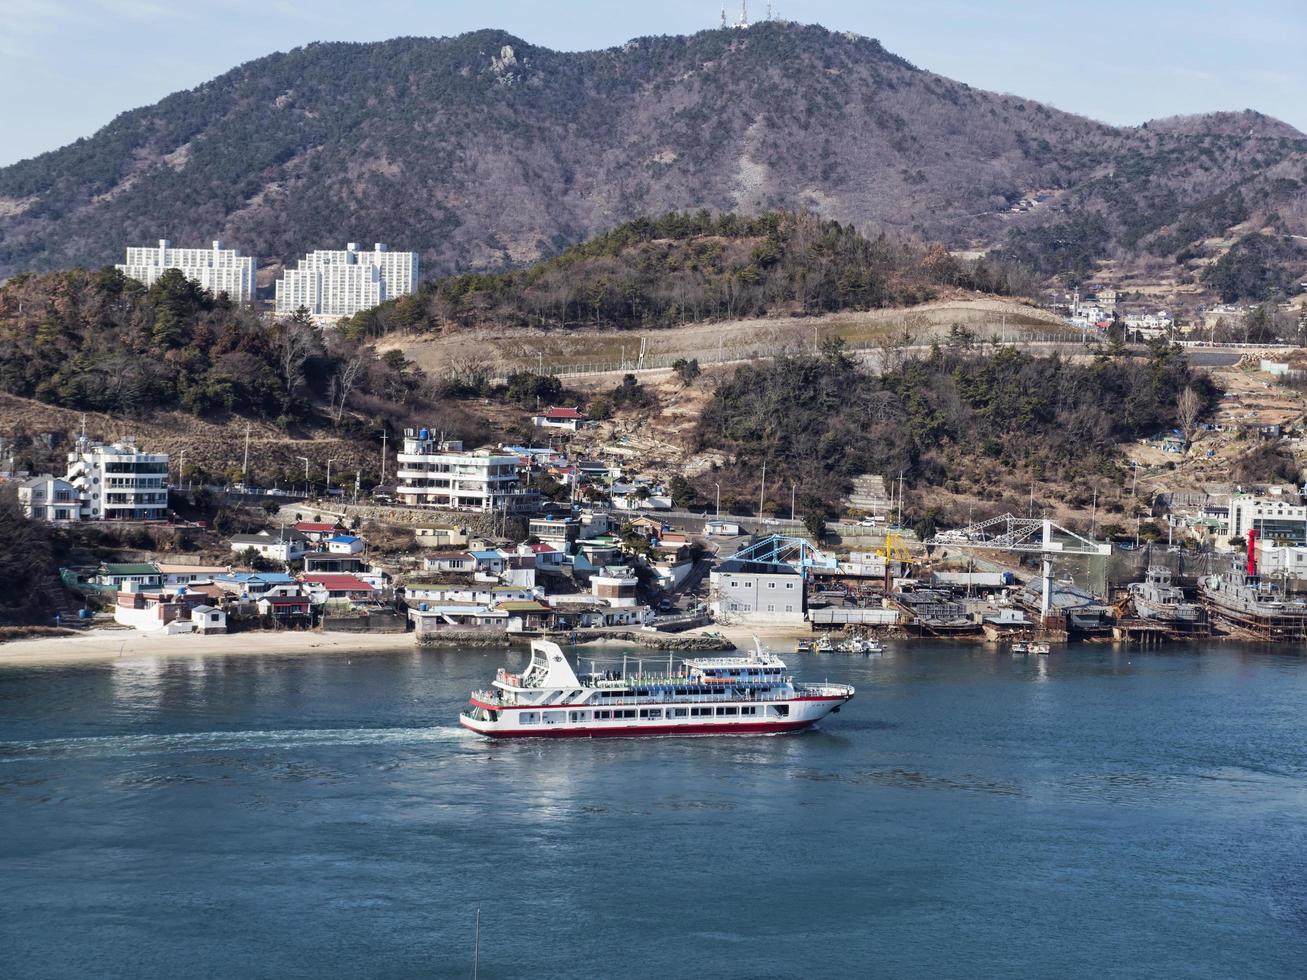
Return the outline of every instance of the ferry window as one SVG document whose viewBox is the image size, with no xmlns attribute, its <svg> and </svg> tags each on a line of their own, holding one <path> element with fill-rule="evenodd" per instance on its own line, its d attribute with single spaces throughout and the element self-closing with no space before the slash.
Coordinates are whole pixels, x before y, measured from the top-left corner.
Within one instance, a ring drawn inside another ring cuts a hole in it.
<svg viewBox="0 0 1307 980">
<path fill-rule="evenodd" d="M 613 712 L 605 710 L 599 710 L 595 712 L 595 720 L 610 720 Z"/>
<path fill-rule="evenodd" d="M 770 589 L 774 589 L 777 585 L 773 582 L 769 582 L 768 584 L 768 588 Z"/>
<path fill-rule="evenodd" d="M 756 706 L 742 706 L 739 710 L 740 716 L 749 716 L 756 715 L 757 711 Z"/>
<path fill-rule="evenodd" d="M 535 724 L 537 721 L 537 717 L 535 713 L 531 712 L 523 712 L 519 714 L 519 724 Z"/>
<path fill-rule="evenodd" d="M 589 716 L 589 713 L 585 711 L 573 711 L 568 715 L 571 722 L 579 722 L 588 720 Z"/>
<path fill-rule="evenodd" d="M 739 714 L 739 708 L 731 706 L 733 707 L 719 707 L 715 710 L 718 716 L 731 716 Z"/>
<path fill-rule="evenodd" d="M 641 709 L 639 713 L 639 718 L 654 719 L 662 719 L 662 709 Z"/>
<path fill-rule="evenodd" d="M 774 606 L 774 605 L 769 604 L 767 607 L 767 611 L 770 613 L 775 611 Z"/>
<path fill-rule="evenodd" d="M 774 705 L 770 706 L 770 709 L 773 714 L 778 717 L 788 717 L 789 711 L 789 704 L 782 704 L 780 705 Z"/>
<path fill-rule="evenodd" d="M 691 716 L 695 717 L 708 716 L 712 715 L 713 711 L 712 707 L 696 707 L 691 709 Z"/>
<path fill-rule="evenodd" d="M 621 718 L 636 718 L 636 711 L 633 709 L 629 709 L 621 712 Z"/>
<path fill-rule="evenodd" d="M 674 708 L 670 710 L 670 717 L 681 718 L 687 717 L 687 709 L 683 708 Z"/>
<path fill-rule="evenodd" d="M 794 586 L 793 583 L 786 583 L 786 588 L 792 590 Z"/>
</svg>

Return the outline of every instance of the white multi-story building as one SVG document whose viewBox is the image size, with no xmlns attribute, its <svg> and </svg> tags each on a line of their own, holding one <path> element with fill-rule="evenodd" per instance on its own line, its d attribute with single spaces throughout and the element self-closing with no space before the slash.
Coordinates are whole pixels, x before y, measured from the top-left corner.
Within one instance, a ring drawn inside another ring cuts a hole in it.
<svg viewBox="0 0 1307 980">
<path fill-rule="evenodd" d="M 397 455 L 397 480 L 396 493 L 402 503 L 411 505 L 473 510 L 518 512 L 533 509 L 539 501 L 538 491 L 522 491 L 519 482 L 519 456 L 485 450 L 463 451 L 461 442 L 434 440 L 428 430 L 405 429 L 402 449 Z"/>
<path fill-rule="evenodd" d="M 1245 538 L 1249 529 L 1256 529 L 1261 540 L 1276 543 L 1307 544 L 1307 508 L 1296 495 L 1274 492 L 1268 496 L 1257 496 L 1249 494 L 1236 494 L 1232 496 L 1228 511 L 1228 535 L 1232 538 Z"/>
<path fill-rule="evenodd" d="M 213 241 L 210 248 L 174 248 L 169 240 L 159 240 L 157 247 L 128 247 L 126 255 L 126 263 L 115 266 L 120 272 L 147 285 L 152 285 L 167 269 L 176 269 L 214 294 L 225 293 L 234 301 L 247 304 L 253 301 L 256 285 L 256 260 L 252 257 L 241 255 L 238 249 L 224 249 L 222 241 Z"/>
<path fill-rule="evenodd" d="M 416 252 L 390 252 L 385 244 L 375 243 L 372 251 L 360 251 L 356 243 L 349 243 L 345 250 L 316 250 L 300 260 L 296 269 L 287 270 L 276 286 L 276 312 L 287 316 L 304 307 L 314 317 L 324 319 L 346 317 L 414 291 L 418 277 L 418 258 Z"/>
<path fill-rule="evenodd" d="M 81 518 L 96 520 L 162 520 L 166 518 L 168 499 L 168 455 L 163 453 L 143 453 L 131 442 L 105 445 L 79 439 L 77 448 L 68 454 L 68 469 L 64 479 L 78 491 Z"/>
</svg>

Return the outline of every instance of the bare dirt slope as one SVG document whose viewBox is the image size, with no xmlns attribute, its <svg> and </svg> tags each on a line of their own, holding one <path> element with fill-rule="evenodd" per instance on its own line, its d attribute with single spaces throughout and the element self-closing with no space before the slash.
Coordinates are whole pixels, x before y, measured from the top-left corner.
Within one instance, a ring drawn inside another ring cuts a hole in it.
<svg viewBox="0 0 1307 980">
<path fill-rule="evenodd" d="M 434 377 L 471 364 L 490 364 L 493 375 L 502 377 L 515 369 L 535 370 L 539 367 L 561 374 L 598 369 L 616 370 L 638 366 L 643 341 L 645 367 L 668 367 L 676 358 L 697 358 L 703 364 L 772 355 L 787 348 L 810 346 L 838 336 L 855 349 L 874 345 L 906 330 L 916 343 L 946 335 L 954 323 L 986 338 L 998 334 L 1012 340 L 1067 335 L 1067 328 L 1049 312 L 1015 301 L 969 294 L 907 308 L 831 314 L 827 316 L 740 320 L 697 324 L 645 332 L 613 331 L 543 333 L 516 329 L 485 328 L 423 338 L 393 336 L 378 343 L 379 352 L 397 348 Z"/>
</svg>

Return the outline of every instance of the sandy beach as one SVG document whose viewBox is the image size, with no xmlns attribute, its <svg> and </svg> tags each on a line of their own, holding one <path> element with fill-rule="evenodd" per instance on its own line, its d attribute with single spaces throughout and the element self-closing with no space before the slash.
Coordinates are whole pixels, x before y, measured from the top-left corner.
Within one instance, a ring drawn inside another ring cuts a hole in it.
<svg viewBox="0 0 1307 980">
<path fill-rule="evenodd" d="M 29 639 L 0 644 L 0 666 L 108 661 L 120 658 L 272 654 L 287 655 L 335 651 L 350 652 L 405 650 L 414 648 L 412 633 L 386 633 L 255 632 L 214 636 L 148 634 L 133 630 L 92 630 L 83 635 Z"/>
<path fill-rule="evenodd" d="M 349 653 L 413 649 L 413 633 L 251 632 L 221 636 L 166 635 L 127 630 L 89 630 L 86 634 L 26 639 L 0 644 L 0 667 L 11 665 L 25 666 L 56 663 L 97 662 L 140 657 L 288 655 L 337 651 Z M 750 627 L 728 625 L 702 628 L 691 632 L 717 632 L 728 637 L 742 650 L 752 649 L 754 635 L 779 652 L 789 651 L 798 638 L 812 635 L 807 626 L 786 627 L 782 626 Z"/>
</svg>

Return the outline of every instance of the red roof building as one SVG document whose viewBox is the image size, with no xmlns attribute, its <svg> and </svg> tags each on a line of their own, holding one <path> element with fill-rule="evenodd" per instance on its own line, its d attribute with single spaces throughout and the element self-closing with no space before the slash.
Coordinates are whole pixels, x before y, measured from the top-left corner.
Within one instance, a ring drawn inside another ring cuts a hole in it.
<svg viewBox="0 0 1307 980">
<path fill-rule="evenodd" d="M 330 597 L 370 597 L 375 591 L 373 586 L 353 575 L 320 573 L 301 576 L 301 581 L 315 591 L 326 591 Z"/>
</svg>

